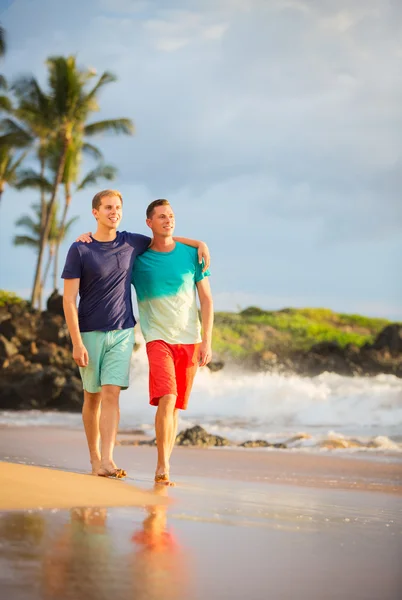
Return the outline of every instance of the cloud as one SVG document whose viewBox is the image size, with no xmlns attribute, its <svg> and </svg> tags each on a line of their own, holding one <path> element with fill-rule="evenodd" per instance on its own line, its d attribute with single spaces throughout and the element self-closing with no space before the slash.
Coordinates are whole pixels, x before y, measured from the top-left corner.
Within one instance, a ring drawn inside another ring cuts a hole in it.
<svg viewBox="0 0 402 600">
<path fill-rule="evenodd" d="M 159 18 L 154 18 L 144 21 L 143 28 L 147 36 L 152 39 L 156 49 L 168 52 L 176 51 L 192 43 L 198 42 L 202 39 L 212 41 L 221 39 L 224 35 L 228 27 L 228 24 L 212 23 L 210 21 L 211 17 L 200 12 L 182 11 L 169 11 L 163 10 L 160 14 Z"/>
<path fill-rule="evenodd" d="M 61 53 L 77 52 L 81 63 L 116 72 L 120 80 L 101 95 L 101 117 L 132 117 L 138 129 L 135 138 L 108 138 L 101 143 L 107 160 L 120 167 L 118 184 L 142 209 L 128 218 L 143 225 L 142 206 L 155 197 L 168 195 L 177 210 L 181 233 L 207 238 L 214 250 L 219 293 L 242 292 L 261 298 L 305 298 L 315 304 L 348 303 L 373 302 L 373 306 L 393 306 L 401 290 L 395 280 L 401 248 L 402 206 L 400 201 L 402 153 L 401 119 L 402 87 L 400 76 L 402 5 L 378 0 L 304 0 L 179 0 L 139 2 L 124 0 L 74 0 L 56 9 L 52 0 L 17 0 L 6 12 L 11 48 L 4 67 L 11 74 L 24 65 L 26 69 L 44 74 L 43 60 L 54 47 Z M 232 260 L 237 247 L 236 264 Z"/>
</svg>

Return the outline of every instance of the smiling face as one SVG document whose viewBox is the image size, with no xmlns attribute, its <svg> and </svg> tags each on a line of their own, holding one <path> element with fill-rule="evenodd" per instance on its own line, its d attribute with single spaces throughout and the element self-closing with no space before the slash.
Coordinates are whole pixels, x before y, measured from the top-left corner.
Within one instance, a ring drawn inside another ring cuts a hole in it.
<svg viewBox="0 0 402 600">
<path fill-rule="evenodd" d="M 94 208 L 92 212 L 98 222 L 98 227 L 103 227 L 107 229 L 117 229 L 122 217 L 122 203 L 121 198 L 115 195 L 107 196 L 102 197 L 98 209 Z"/>
<path fill-rule="evenodd" d="M 175 219 L 173 211 L 170 205 L 166 204 L 161 206 L 156 206 L 153 210 L 151 217 L 146 220 L 147 224 L 151 229 L 155 237 L 156 236 L 165 237 L 169 237 L 173 235 L 175 224 Z"/>
</svg>

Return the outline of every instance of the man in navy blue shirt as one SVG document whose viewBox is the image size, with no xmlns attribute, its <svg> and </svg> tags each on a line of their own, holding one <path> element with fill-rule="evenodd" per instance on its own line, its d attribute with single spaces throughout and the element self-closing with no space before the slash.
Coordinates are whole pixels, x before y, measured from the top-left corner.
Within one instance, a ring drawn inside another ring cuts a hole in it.
<svg viewBox="0 0 402 600">
<path fill-rule="evenodd" d="M 73 344 L 73 357 L 80 370 L 84 391 L 83 420 L 90 456 L 93 474 L 106 477 L 125 477 L 126 471 L 118 468 L 112 458 L 119 421 L 119 390 L 128 388 L 131 356 L 134 342 L 134 320 L 131 297 L 131 273 L 135 258 L 149 247 L 152 238 L 139 234 L 116 231 L 122 217 L 122 195 L 116 190 L 104 190 L 95 195 L 92 202 L 92 212 L 97 222 L 97 229 L 90 244 L 76 242 L 70 247 L 62 275 L 64 282 L 63 305 L 67 324 Z M 200 253 L 205 253 L 209 261 L 208 252 L 204 244 L 184 238 L 175 239 L 199 248 Z M 78 293 L 80 297 L 78 311 L 77 306 Z"/>
</svg>

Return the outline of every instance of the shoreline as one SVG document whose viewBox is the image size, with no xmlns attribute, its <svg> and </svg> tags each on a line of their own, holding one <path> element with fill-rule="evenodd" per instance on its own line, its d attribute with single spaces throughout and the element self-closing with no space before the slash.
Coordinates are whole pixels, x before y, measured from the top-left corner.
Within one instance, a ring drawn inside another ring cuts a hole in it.
<svg viewBox="0 0 402 600">
<path fill-rule="evenodd" d="M 199 478 L 213 480 L 235 481 L 240 483 L 255 482 L 313 488 L 372 491 L 402 496 L 402 460 L 397 456 L 386 462 L 368 454 L 362 455 L 307 452 L 292 450 L 240 449 L 179 447 L 175 448 L 172 459 L 172 473 L 177 481 L 181 483 Z M 2 427 L 0 441 L 0 461 L 19 463 L 85 473 L 89 470 L 85 437 L 83 431 L 48 427 L 27 428 L 17 427 Z M 129 479 L 140 484 L 152 482 L 156 451 L 155 447 L 136 445 L 117 445 L 115 453 L 117 464 L 128 471 Z"/>
</svg>

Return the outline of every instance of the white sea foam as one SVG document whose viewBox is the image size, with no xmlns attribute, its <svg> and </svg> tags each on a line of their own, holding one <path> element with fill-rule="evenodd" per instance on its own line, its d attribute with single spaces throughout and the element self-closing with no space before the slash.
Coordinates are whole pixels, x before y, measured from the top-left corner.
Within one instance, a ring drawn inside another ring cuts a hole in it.
<svg viewBox="0 0 402 600">
<path fill-rule="evenodd" d="M 390 375 L 380 375 L 371 378 L 355 377 L 350 378 L 326 372 L 315 378 L 306 378 L 295 375 L 260 373 L 244 373 L 237 369 L 226 369 L 213 374 L 205 367 L 197 374 L 188 411 L 181 413 L 180 429 L 199 423 L 212 433 L 222 435 L 234 441 L 262 439 L 269 441 L 283 441 L 301 432 L 305 434 L 304 438 L 290 443 L 291 448 L 320 448 L 325 440 L 345 441 L 345 447 L 351 438 L 357 441 L 355 445 L 377 450 L 402 451 L 402 380 Z M 148 404 L 148 368 L 145 350 L 143 345 L 133 358 L 131 387 L 121 395 L 121 427 L 126 428 L 142 428 L 152 434 L 154 410 Z M 71 427 L 81 427 L 81 415 L 25 411 L 16 413 L 8 412 L 0 413 L 0 424 L 33 425 L 43 425 L 50 424 Z"/>
</svg>

